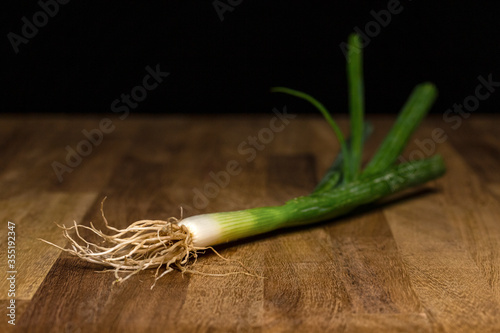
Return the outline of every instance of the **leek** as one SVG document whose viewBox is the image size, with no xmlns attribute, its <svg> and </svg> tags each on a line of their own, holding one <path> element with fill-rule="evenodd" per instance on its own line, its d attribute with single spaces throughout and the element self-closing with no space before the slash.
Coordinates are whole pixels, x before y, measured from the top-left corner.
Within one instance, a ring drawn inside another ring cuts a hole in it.
<svg viewBox="0 0 500 333">
<path fill-rule="evenodd" d="M 172 217 L 168 221 L 156 220 L 144 220 L 135 222 L 125 229 L 117 229 L 109 225 L 101 209 L 106 228 L 113 234 L 106 234 L 93 226 L 74 225 L 70 227 L 62 226 L 64 236 L 70 241 L 70 248 L 62 248 L 52 243 L 48 243 L 90 262 L 113 268 L 118 282 L 124 281 L 143 269 L 156 268 L 156 280 L 175 269 L 185 272 L 192 272 L 190 263 L 200 251 L 221 244 L 279 229 L 327 221 L 350 212 L 356 208 L 405 189 L 419 185 L 442 176 L 445 171 L 445 164 L 440 156 L 395 165 L 397 158 L 422 119 L 429 110 L 437 95 L 436 87 L 428 82 L 418 85 L 410 96 L 386 138 L 365 168 L 361 168 L 363 143 L 371 132 L 371 125 L 363 122 L 364 104 L 364 91 L 362 73 L 362 57 L 359 36 L 352 34 L 349 38 L 350 50 L 356 49 L 360 52 L 349 52 L 347 67 L 351 129 L 349 139 L 345 140 L 339 127 L 324 105 L 306 93 L 283 87 L 275 87 L 270 91 L 289 94 L 307 100 L 321 112 L 338 138 L 341 148 L 339 155 L 316 188 L 310 195 L 294 198 L 279 206 L 254 208 L 245 210 L 197 215 L 178 220 Z M 81 228 L 89 230 L 104 240 L 102 244 L 93 243 L 80 235 Z M 119 276 L 120 272 L 128 272 L 127 276 Z M 70 236 L 69 231 L 74 231 L 76 236 Z M 160 274 L 160 267 L 166 268 Z"/>
</svg>

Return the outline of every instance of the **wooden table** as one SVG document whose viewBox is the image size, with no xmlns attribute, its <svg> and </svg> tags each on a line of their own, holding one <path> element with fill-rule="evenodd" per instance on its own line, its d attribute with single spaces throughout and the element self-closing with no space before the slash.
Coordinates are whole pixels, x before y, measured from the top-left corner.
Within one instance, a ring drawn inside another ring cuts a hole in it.
<svg viewBox="0 0 500 333">
<path fill-rule="evenodd" d="M 444 177 L 343 218 L 307 228 L 301 228 L 254 238 L 217 248 L 224 257 L 238 260 L 265 279 L 239 275 L 219 277 L 173 273 L 161 278 L 152 291 L 153 271 L 142 272 L 120 285 L 111 286 L 115 276 L 108 273 L 96 273 L 97 268 L 41 242 L 40 237 L 65 247 L 65 241 L 55 223 L 65 224 L 94 222 L 101 226 L 100 203 L 106 195 L 105 214 L 112 225 L 122 228 L 138 219 L 165 219 L 171 216 L 179 217 L 182 205 L 184 217 L 201 212 L 224 211 L 284 203 L 287 199 L 310 192 L 339 150 L 332 132 L 320 117 L 299 115 L 292 119 L 280 119 L 271 113 L 258 116 L 141 116 L 134 114 L 123 120 L 112 114 L 105 116 L 1 116 L 0 121 L 0 198 L 2 271 L 6 273 L 8 220 L 15 223 L 15 331 L 40 332 L 205 332 L 209 331 L 318 332 L 475 332 L 500 331 L 500 139 L 498 133 L 499 117 L 474 114 L 459 122 L 447 123 L 439 116 L 427 118 L 414 137 L 404 156 L 408 158 L 441 153 L 449 169 Z M 241 270 L 235 262 L 226 262 L 209 251 L 200 257 L 195 268 L 202 273 L 224 273 Z M 370 116 L 376 130 L 367 144 L 365 159 L 372 154 L 394 120 L 394 116 Z M 3 312 L 0 329 L 8 328 L 9 280 L 3 278 L 0 287 Z M 214 180 L 234 159 L 242 171 L 225 182 Z M 346 118 L 340 118 L 340 126 L 347 131 Z M 73 149 L 80 157 L 67 157 Z"/>
</svg>

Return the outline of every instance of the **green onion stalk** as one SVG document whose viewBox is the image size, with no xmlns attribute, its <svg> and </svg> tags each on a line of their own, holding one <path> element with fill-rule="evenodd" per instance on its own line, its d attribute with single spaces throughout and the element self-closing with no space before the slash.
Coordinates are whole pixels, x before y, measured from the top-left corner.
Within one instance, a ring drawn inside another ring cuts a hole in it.
<svg viewBox="0 0 500 333">
<path fill-rule="evenodd" d="M 199 252 L 216 245 L 222 244 L 284 228 L 307 225 L 332 219 L 351 212 L 356 208 L 395 193 L 436 179 L 445 173 L 445 166 L 442 158 L 438 155 L 426 159 L 398 164 L 396 163 L 411 136 L 436 99 L 438 89 L 431 83 L 423 83 L 416 86 L 401 110 L 394 124 L 370 161 L 362 169 L 363 144 L 372 131 L 371 125 L 364 121 L 364 90 L 361 39 L 356 33 L 348 37 L 347 73 L 350 126 L 350 137 L 345 140 L 340 128 L 324 105 L 311 96 L 303 92 L 283 87 L 274 87 L 270 91 L 287 94 L 306 100 L 319 110 L 333 130 L 340 144 L 340 152 L 315 189 L 308 195 L 292 199 L 279 206 L 253 208 L 244 210 L 197 215 L 181 219 L 171 218 L 167 220 L 144 220 L 135 222 L 124 229 L 117 229 L 109 225 L 103 213 L 102 214 L 108 234 L 94 227 L 75 224 L 70 227 L 62 226 L 64 236 L 70 241 L 70 247 L 62 248 L 52 243 L 48 243 L 90 262 L 110 267 L 115 273 L 117 282 L 122 282 L 138 272 L 152 268 L 156 269 L 155 281 L 171 271 L 196 272 L 191 268 Z M 100 243 L 91 242 L 79 233 L 84 228 L 102 238 Z M 129 272 L 124 276 L 118 273 Z"/>
</svg>

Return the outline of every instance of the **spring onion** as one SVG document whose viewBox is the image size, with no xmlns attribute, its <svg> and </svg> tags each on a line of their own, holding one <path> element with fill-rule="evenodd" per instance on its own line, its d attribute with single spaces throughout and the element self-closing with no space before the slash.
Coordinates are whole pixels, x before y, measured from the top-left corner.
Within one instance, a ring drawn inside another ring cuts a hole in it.
<svg viewBox="0 0 500 333">
<path fill-rule="evenodd" d="M 175 269 L 185 272 L 195 272 L 190 268 L 200 251 L 221 244 L 279 229 L 325 221 L 353 211 L 357 207 L 373 202 L 386 196 L 440 177 L 445 173 L 445 166 L 441 157 L 437 155 L 426 159 L 398 164 L 395 163 L 412 134 L 435 100 L 437 93 L 434 84 L 426 83 L 418 85 L 411 94 L 390 131 L 372 159 L 363 170 L 361 166 L 363 143 L 370 134 L 371 125 L 363 121 L 364 103 L 364 89 L 362 75 L 362 57 L 359 36 L 352 34 L 349 38 L 350 49 L 360 52 L 348 52 L 347 67 L 351 128 L 350 137 L 346 140 L 331 115 L 321 103 L 306 93 L 283 87 L 272 88 L 273 92 L 285 93 L 307 100 L 323 114 L 339 140 L 342 151 L 311 194 L 291 199 L 280 206 L 262 207 L 236 211 L 205 214 L 178 219 L 137 221 L 124 229 L 118 229 L 109 225 L 101 209 L 106 228 L 113 234 L 104 233 L 93 225 L 87 226 L 75 224 L 70 227 L 61 226 L 64 236 L 70 241 L 70 248 L 62 248 L 52 243 L 48 243 L 90 262 L 110 267 L 115 273 L 118 282 L 124 281 L 139 271 L 156 267 L 156 280 Z M 89 230 L 105 242 L 97 244 L 88 240 L 79 233 L 83 229 Z M 120 272 L 127 272 L 127 276 L 120 276 Z M 70 236 L 70 231 L 74 231 L 76 236 Z M 160 267 L 166 268 L 160 274 Z"/>
</svg>

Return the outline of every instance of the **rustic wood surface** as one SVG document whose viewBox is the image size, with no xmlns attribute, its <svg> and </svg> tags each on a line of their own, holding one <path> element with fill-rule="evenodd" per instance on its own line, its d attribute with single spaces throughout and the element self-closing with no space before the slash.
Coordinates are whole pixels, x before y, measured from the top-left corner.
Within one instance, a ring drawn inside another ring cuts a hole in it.
<svg viewBox="0 0 500 333">
<path fill-rule="evenodd" d="M 217 248 L 224 257 L 239 260 L 265 279 L 239 275 L 216 277 L 173 273 L 161 278 L 152 291 L 153 272 L 143 272 L 120 285 L 112 286 L 113 274 L 96 272 L 98 268 L 37 240 L 41 238 L 66 246 L 56 223 L 95 223 L 102 227 L 99 210 L 101 201 L 106 195 L 105 212 L 110 223 L 121 228 L 138 219 L 165 219 L 171 216 L 179 217 L 182 205 L 184 217 L 201 212 L 224 211 L 279 204 L 292 197 L 309 193 L 339 150 L 334 136 L 321 117 L 299 115 L 282 127 L 280 121 L 273 123 L 275 132 L 267 130 L 275 114 L 257 116 L 186 116 L 142 117 L 135 115 L 123 120 L 109 115 L 114 128 L 69 172 L 63 173 L 61 183 L 52 167 L 54 161 L 66 164 L 66 146 L 76 148 L 85 138 L 83 133 L 99 127 L 101 117 L 35 116 L 1 116 L 0 121 L 0 198 L 2 271 L 7 275 L 7 222 L 14 222 L 16 235 L 16 327 L 7 324 L 8 279 L 0 280 L 2 315 L 0 331 L 50 332 L 196 332 L 221 331 L 292 332 L 499 332 L 500 328 L 500 140 L 498 133 L 499 116 L 472 115 L 455 129 L 438 116 L 428 118 L 415 135 L 404 157 L 442 153 L 448 167 L 448 173 L 442 178 L 360 210 L 354 214 L 314 226 L 273 233 Z M 195 200 L 196 189 L 203 193 L 205 184 L 214 182 L 209 174 L 224 171 L 230 160 L 236 160 L 243 170 L 204 202 Z M 225 273 L 242 269 L 208 252 L 199 258 L 196 268 L 205 273 Z M 394 116 L 370 116 L 376 130 L 366 147 L 365 161 L 374 151 L 394 120 Z M 258 148 L 251 154 L 249 137 L 257 137 Z M 437 142 L 431 138 L 440 128 L 444 133 Z M 347 129 L 346 118 L 341 118 L 341 128 Z"/>
</svg>

